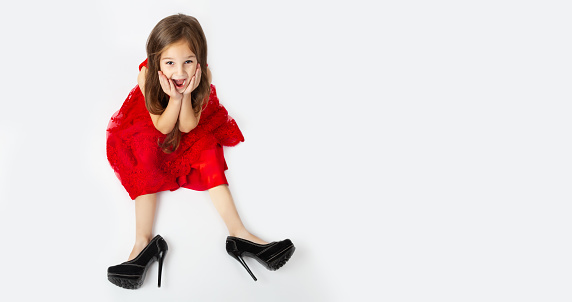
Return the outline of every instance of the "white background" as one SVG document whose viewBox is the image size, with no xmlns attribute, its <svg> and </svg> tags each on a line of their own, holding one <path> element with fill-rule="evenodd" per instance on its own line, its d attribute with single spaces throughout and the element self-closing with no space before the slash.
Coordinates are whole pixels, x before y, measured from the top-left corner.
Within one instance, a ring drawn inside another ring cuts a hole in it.
<svg viewBox="0 0 572 302">
<path fill-rule="evenodd" d="M 571 11 L 566 1 L 272 1 L 61 1 L 5 1 L 0 6 L 1 68 L 0 167 L 1 301 L 523 301 L 571 301 L 571 136 Z M 133 292 L 114 286 L 106 280 L 106 267 L 125 261 L 132 247 L 134 234 L 134 205 L 110 168 L 105 154 L 105 129 L 110 118 L 136 83 L 137 65 L 145 59 L 145 41 L 158 20 L 180 11 L 200 20 L 209 42 L 209 64 L 220 99 L 240 126 L 247 141 L 233 148 L 225 148 L 230 188 L 246 226 L 266 241 L 291 238 L 298 249 L 288 264 L 276 272 L 268 271 L 251 259 L 246 259 L 260 281 L 254 282 L 243 268 L 223 250 L 227 230 L 206 193 L 187 190 L 160 193 L 155 232 L 164 236 L 170 247 L 163 273 L 163 288 L 157 289 L 157 265 L 153 265 L 142 288 Z"/>
</svg>

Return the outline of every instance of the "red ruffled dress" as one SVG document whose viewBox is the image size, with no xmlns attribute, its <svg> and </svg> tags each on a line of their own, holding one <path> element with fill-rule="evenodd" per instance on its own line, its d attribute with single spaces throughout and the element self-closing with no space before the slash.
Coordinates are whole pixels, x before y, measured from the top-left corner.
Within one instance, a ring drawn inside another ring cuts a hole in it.
<svg viewBox="0 0 572 302">
<path fill-rule="evenodd" d="M 228 169 L 224 156 L 222 146 L 234 146 L 245 140 L 237 124 L 217 98 L 215 86 L 211 84 L 208 105 L 203 109 L 198 126 L 188 133 L 182 133 L 180 144 L 176 151 L 170 154 L 164 153 L 158 145 L 157 140 L 163 141 L 166 136 L 156 129 L 146 108 L 145 101 L 143 94 L 138 86 L 132 89 L 120 109 L 113 114 L 107 128 L 107 159 L 132 200 L 140 195 L 154 193 L 167 190 L 175 191 L 180 187 L 201 191 L 223 184 L 228 184 L 224 171 Z M 139 67 L 146 66 L 147 59 Z"/>
</svg>

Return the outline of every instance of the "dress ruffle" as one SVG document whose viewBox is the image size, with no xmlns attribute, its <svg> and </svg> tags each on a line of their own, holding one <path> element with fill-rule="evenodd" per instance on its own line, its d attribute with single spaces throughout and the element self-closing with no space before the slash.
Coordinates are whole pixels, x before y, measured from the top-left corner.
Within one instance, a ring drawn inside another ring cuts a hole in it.
<svg viewBox="0 0 572 302">
<path fill-rule="evenodd" d="M 222 146 L 234 146 L 245 140 L 237 124 L 218 99 L 215 86 L 211 84 L 208 105 L 203 109 L 198 126 L 188 133 L 182 133 L 180 144 L 175 152 L 167 154 L 162 151 L 157 142 L 167 137 L 155 128 L 145 104 L 144 96 L 138 86 L 132 89 L 122 106 L 118 111 L 114 113 L 107 127 L 107 159 L 132 200 L 141 195 L 167 190 L 174 191 L 180 187 L 184 187 L 196 190 L 205 190 L 221 184 L 228 184 L 223 172 L 228 168 L 225 161 Z"/>
</svg>

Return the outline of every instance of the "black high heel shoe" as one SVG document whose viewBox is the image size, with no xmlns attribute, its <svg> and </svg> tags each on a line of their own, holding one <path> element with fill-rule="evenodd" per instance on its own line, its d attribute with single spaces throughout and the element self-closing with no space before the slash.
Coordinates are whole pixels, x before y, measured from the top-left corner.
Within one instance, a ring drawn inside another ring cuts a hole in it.
<svg viewBox="0 0 572 302">
<path fill-rule="evenodd" d="M 107 274 L 110 282 L 120 287 L 128 289 L 138 289 L 143 283 L 147 270 L 154 261 L 159 261 L 158 282 L 158 287 L 161 287 L 161 279 L 163 260 L 168 250 L 168 246 L 165 240 L 160 235 L 156 235 L 149 243 L 134 259 L 121 263 L 121 264 L 109 267 Z"/>
<path fill-rule="evenodd" d="M 255 243 L 248 240 L 232 236 L 228 236 L 226 240 L 226 249 L 228 254 L 241 263 L 255 281 L 257 281 L 257 279 L 247 265 L 241 256 L 248 256 L 254 258 L 269 270 L 276 270 L 283 266 L 290 258 L 295 251 L 295 247 L 289 238 L 278 242 L 272 242 L 264 245 Z"/>
</svg>

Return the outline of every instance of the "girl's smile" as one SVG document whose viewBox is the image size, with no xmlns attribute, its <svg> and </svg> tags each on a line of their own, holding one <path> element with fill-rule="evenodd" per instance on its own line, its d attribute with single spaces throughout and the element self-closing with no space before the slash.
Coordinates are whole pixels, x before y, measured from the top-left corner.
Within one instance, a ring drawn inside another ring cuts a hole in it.
<svg viewBox="0 0 572 302">
<path fill-rule="evenodd" d="M 166 47 L 166 48 L 161 55 L 160 62 L 160 69 L 166 77 L 172 81 L 176 89 L 180 92 L 185 90 L 191 78 L 195 73 L 197 65 L 196 55 L 191 50 L 185 40 L 181 40 Z"/>
<path fill-rule="evenodd" d="M 186 79 L 179 80 L 175 79 L 173 79 L 173 82 L 176 88 L 183 88 L 186 81 Z"/>
</svg>

